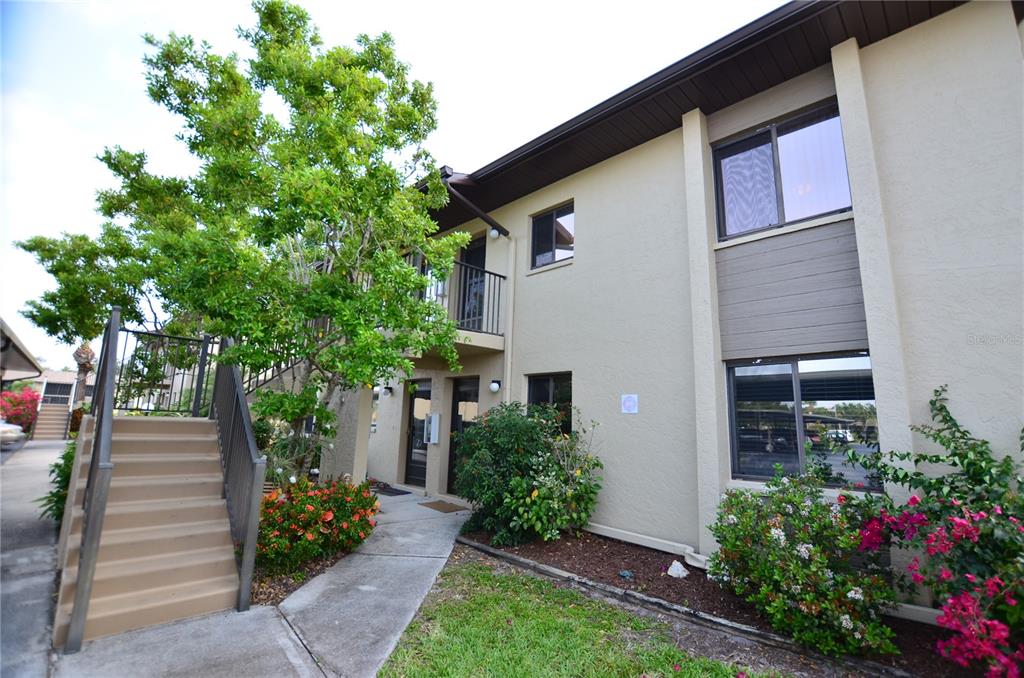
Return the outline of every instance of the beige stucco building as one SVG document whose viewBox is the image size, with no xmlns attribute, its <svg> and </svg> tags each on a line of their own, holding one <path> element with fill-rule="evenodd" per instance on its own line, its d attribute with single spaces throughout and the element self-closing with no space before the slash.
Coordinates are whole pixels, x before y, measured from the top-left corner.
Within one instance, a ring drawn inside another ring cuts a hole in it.
<svg viewBox="0 0 1024 678">
<path fill-rule="evenodd" d="M 451 280 L 432 291 L 463 329 L 459 374 L 427 355 L 418 361 L 413 392 L 403 382 L 378 386 L 366 455 L 366 473 L 380 480 L 433 495 L 449 495 L 450 432 L 500 401 L 569 401 L 599 424 L 596 452 L 604 462 L 604 485 L 591 528 L 595 532 L 681 554 L 697 564 L 716 547 L 708 530 L 723 490 L 758 486 L 775 462 L 799 470 L 828 438 L 877 442 L 883 449 L 909 449 L 922 444 L 908 426 L 926 421 L 932 389 L 948 383 L 953 409 L 967 427 L 1002 451 L 1016 451 L 1024 413 L 1024 118 L 1021 6 L 1006 2 L 902 3 L 823 2 L 790 4 L 696 53 L 474 173 L 448 173 L 453 200 L 437 217 L 442 229 L 460 229 L 477 236 Z"/>
</svg>

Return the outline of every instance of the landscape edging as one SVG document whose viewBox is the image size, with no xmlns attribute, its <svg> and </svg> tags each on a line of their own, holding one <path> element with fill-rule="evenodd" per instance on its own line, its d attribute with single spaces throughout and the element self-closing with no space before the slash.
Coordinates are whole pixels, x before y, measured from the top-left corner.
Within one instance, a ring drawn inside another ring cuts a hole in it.
<svg viewBox="0 0 1024 678">
<path fill-rule="evenodd" d="M 814 652 L 784 637 L 749 626 L 696 610 L 661 599 L 589 579 L 542 563 L 483 544 L 459 535 L 455 541 L 491 556 L 557 580 L 566 581 L 606 595 L 630 601 L 648 608 L 652 607 L 686 617 L 700 624 L 717 630 L 742 636 L 748 639 L 779 647 L 795 653 L 838 664 L 860 671 L 867 670 L 878 676 L 893 676 L 901 678 L 913 678 L 913 674 L 869 660 L 829 657 Z"/>
</svg>

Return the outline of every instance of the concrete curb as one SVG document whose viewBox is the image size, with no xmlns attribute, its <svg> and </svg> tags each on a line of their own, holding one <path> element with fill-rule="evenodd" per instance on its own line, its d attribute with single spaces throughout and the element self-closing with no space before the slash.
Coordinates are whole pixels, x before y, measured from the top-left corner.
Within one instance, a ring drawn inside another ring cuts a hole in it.
<svg viewBox="0 0 1024 678">
<path fill-rule="evenodd" d="M 647 608 L 682 616 L 703 626 L 783 649 L 797 654 L 832 663 L 867 675 L 906 678 L 913 678 L 913 674 L 872 661 L 827 657 L 809 650 L 786 638 L 765 631 L 644 594 L 599 582 L 473 541 L 460 535 L 456 538 L 456 542 L 475 549 L 496 558 L 556 580 L 568 582 L 582 589 L 627 601 Z"/>
</svg>

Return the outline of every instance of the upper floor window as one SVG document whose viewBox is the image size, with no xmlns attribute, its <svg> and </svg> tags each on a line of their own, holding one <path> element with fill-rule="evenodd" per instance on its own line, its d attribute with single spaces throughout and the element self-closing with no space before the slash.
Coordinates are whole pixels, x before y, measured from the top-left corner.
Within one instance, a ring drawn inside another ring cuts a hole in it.
<svg viewBox="0 0 1024 678">
<path fill-rule="evenodd" d="M 528 377 L 528 405 L 549 404 L 557 408 L 562 416 L 562 429 L 564 433 L 570 433 L 572 429 L 572 373 L 557 373 L 553 374 L 536 375 Z"/>
<path fill-rule="evenodd" d="M 537 268 L 557 262 L 572 258 L 574 251 L 574 206 L 572 202 L 550 211 L 534 216 L 532 223 L 531 268 Z"/>
<path fill-rule="evenodd" d="M 719 236 L 723 239 L 851 208 L 851 200 L 839 114 L 835 104 L 779 123 L 772 124 L 744 138 L 715 149 L 714 157 Z"/>
</svg>

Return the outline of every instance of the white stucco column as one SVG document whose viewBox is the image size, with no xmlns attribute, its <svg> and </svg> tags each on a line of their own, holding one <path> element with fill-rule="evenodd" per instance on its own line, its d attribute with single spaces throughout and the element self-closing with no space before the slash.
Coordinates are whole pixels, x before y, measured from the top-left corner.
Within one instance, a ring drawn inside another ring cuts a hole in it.
<svg viewBox="0 0 1024 678">
<path fill-rule="evenodd" d="M 888 225 L 876 158 L 870 116 L 861 67 L 860 52 L 856 39 L 851 38 L 832 49 L 832 60 L 854 211 L 855 227 L 879 429 L 879 443 L 882 450 L 911 450 L 913 445 L 904 358 L 899 305 L 894 280 L 888 237 Z M 896 494 L 893 498 L 900 500 L 907 498 Z M 887 488 L 892 494 L 897 488 Z"/>
<path fill-rule="evenodd" d="M 713 244 L 716 240 L 712 161 L 706 118 L 700 110 L 694 109 L 683 116 L 685 190 L 693 337 L 695 419 L 699 528 L 698 550 L 702 554 L 709 554 L 718 547 L 708 527 L 714 521 L 720 497 L 729 479 L 729 464 L 725 369 L 722 361 L 717 298 L 717 285 Z"/>
</svg>

